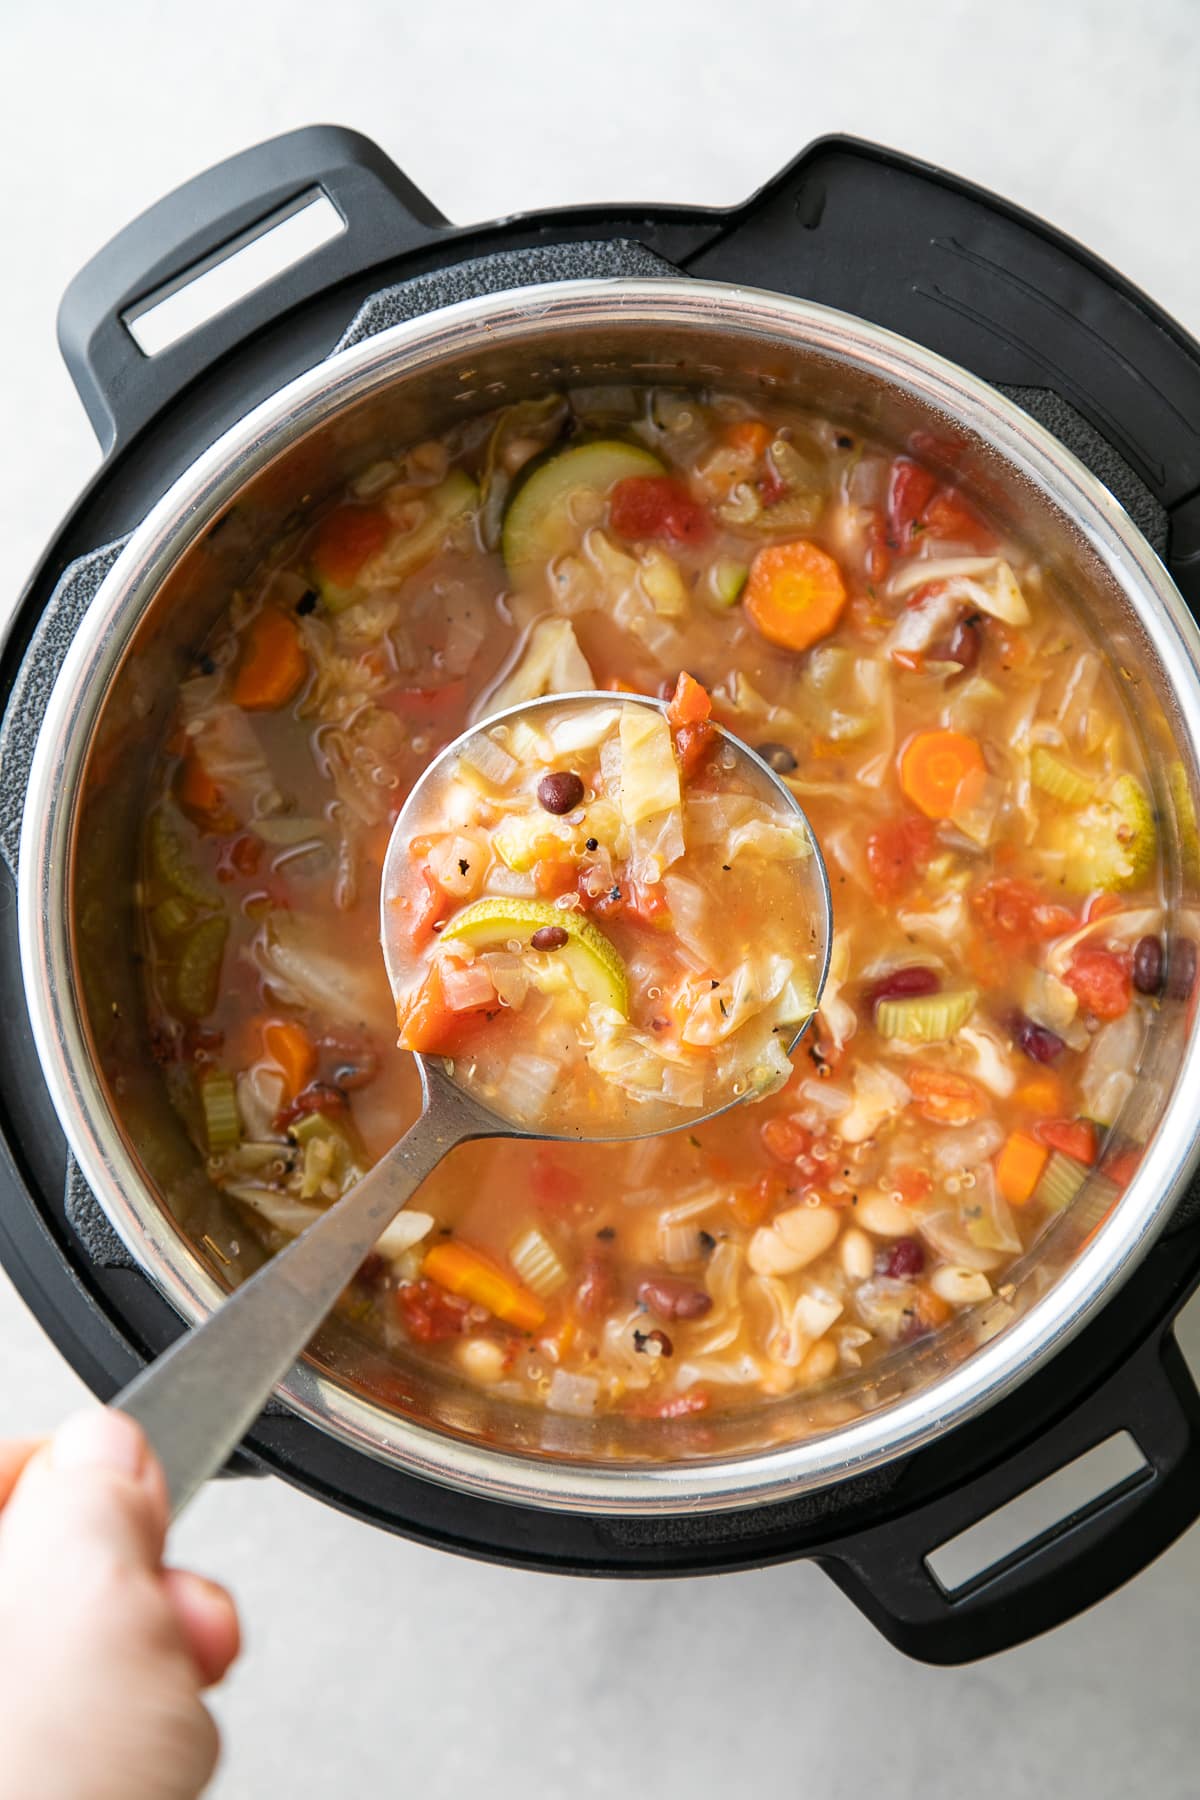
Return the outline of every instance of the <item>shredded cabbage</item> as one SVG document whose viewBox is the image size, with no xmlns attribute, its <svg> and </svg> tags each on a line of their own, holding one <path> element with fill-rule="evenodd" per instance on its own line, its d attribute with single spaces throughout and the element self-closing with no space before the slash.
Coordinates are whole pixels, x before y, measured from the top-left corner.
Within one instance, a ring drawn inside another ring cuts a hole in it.
<svg viewBox="0 0 1200 1800">
<path fill-rule="evenodd" d="M 592 690 L 595 685 L 592 671 L 578 644 L 573 628 L 567 619 L 544 618 L 535 623 L 499 683 L 477 701 L 471 712 L 472 722 L 479 722 L 503 710 L 555 693 L 566 693 Z"/>
</svg>

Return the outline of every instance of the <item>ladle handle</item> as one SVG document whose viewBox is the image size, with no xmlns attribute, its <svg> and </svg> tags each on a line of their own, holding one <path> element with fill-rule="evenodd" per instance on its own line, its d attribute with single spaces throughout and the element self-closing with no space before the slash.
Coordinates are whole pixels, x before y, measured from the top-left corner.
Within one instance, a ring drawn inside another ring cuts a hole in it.
<svg viewBox="0 0 1200 1800">
<path fill-rule="evenodd" d="M 390 1222 L 449 1149 L 473 1132 L 449 1125 L 444 1111 L 434 1105 L 359 1183 L 227 1299 L 205 1322 L 190 1332 L 118 1394 L 112 1404 L 140 1422 L 165 1472 L 173 1518 L 207 1479 L 220 1469 Z"/>
</svg>

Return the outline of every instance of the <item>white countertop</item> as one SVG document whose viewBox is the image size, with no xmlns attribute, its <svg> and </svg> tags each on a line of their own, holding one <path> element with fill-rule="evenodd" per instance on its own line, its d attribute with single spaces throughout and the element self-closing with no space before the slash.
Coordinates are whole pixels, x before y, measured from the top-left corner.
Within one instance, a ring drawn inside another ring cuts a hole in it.
<svg viewBox="0 0 1200 1800">
<path fill-rule="evenodd" d="M 0 55 L 8 77 L 0 121 L 6 278 L 0 285 L 0 339 L 7 348 L 0 461 L 0 607 L 7 610 L 44 542 L 97 461 L 94 444 L 54 345 L 54 309 L 71 273 L 114 230 L 169 187 L 240 147 L 303 123 L 330 120 L 367 131 L 456 222 L 552 204 L 627 199 L 729 204 L 745 196 L 817 134 L 842 130 L 894 145 L 999 190 L 1082 239 L 1200 332 L 1200 266 L 1195 227 L 1200 135 L 1200 18 L 1193 0 L 962 3 L 841 0 L 838 5 L 609 0 L 604 7 L 470 0 L 452 9 L 360 0 L 320 9 L 302 0 L 209 0 L 200 8 L 117 0 L 20 7 L 0 0 Z M 632 1792 L 666 1800 L 755 1795 L 837 1800 L 1058 1796 L 1063 1800 L 1186 1799 L 1200 1791 L 1193 1671 L 1200 1657 L 1200 1538 L 1194 1532 L 1098 1612 L 1023 1650 L 966 1671 L 930 1672 L 896 1656 L 817 1569 L 804 1565 L 715 1580 L 631 1585 L 540 1577 L 455 1560 L 354 1524 L 276 1482 L 213 1485 L 180 1525 L 174 1555 L 231 1584 L 243 1604 L 247 1653 L 217 1702 L 228 1746 L 214 1792 L 224 1800 L 399 1793 L 431 1800 L 586 1800 Z M 47 1427 L 78 1397 L 81 1388 L 0 1277 L 1 1432 Z"/>
</svg>

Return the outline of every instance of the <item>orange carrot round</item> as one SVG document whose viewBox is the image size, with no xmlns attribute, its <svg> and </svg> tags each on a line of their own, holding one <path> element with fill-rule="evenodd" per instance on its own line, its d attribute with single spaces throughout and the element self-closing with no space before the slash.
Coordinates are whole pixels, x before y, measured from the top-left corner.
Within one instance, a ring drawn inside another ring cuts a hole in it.
<svg viewBox="0 0 1200 1800">
<path fill-rule="evenodd" d="M 307 1032 L 296 1021 L 272 1019 L 262 1026 L 262 1041 L 263 1051 L 279 1069 L 285 1080 L 288 1099 L 293 1099 L 314 1077 L 317 1067 L 317 1051 Z"/>
<path fill-rule="evenodd" d="M 905 747 L 900 760 L 900 782 L 905 796 L 929 818 L 942 821 L 952 815 L 961 789 L 971 778 L 982 779 L 987 770 L 979 743 L 965 734 L 949 730 L 932 730 L 917 733 Z"/>
<path fill-rule="evenodd" d="M 848 598 L 839 566 L 831 556 L 808 540 L 796 540 L 762 548 L 753 559 L 743 593 L 743 608 L 760 634 L 773 644 L 794 651 L 805 651 L 835 628 Z"/>
</svg>

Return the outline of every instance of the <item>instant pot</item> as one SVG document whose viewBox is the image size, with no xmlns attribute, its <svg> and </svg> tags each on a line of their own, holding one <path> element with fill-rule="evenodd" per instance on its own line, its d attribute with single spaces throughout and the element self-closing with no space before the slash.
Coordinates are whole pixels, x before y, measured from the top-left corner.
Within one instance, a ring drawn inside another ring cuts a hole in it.
<svg viewBox="0 0 1200 1800">
<path fill-rule="evenodd" d="M 1000 200 L 916 162 L 846 138 L 820 140 L 742 207 L 591 207 L 453 228 L 372 143 L 343 129 L 311 127 L 237 155 L 159 202 L 99 253 L 70 286 L 59 315 L 62 350 L 106 455 L 21 598 L 0 657 L 0 979 L 9 1048 L 0 1070 L 0 1255 L 23 1297 L 96 1393 L 110 1396 L 254 1264 L 173 1117 L 141 1026 L 132 906 L 142 776 L 186 659 L 267 543 L 378 448 L 551 385 L 712 381 L 823 409 L 899 444 L 917 430 L 999 514 L 1021 522 L 1048 567 L 1089 604 L 1155 768 L 1172 932 L 1195 939 L 1200 725 L 1200 471 L 1200 349 L 1151 302 L 1077 246 Z M 368 1522 L 465 1554 L 571 1574 L 655 1576 L 723 1571 L 812 1556 L 898 1647 L 927 1661 L 958 1662 L 1020 1642 L 1096 1601 L 1151 1560 L 1200 1513 L 1200 1400 L 1173 1337 L 1173 1320 L 1200 1278 L 1196 1027 L 1189 1004 L 1165 1000 L 1121 1127 L 1145 1152 L 1123 1196 L 1097 1178 L 985 1309 L 873 1370 L 852 1399 L 835 1388 L 734 1419 L 634 1425 L 529 1415 L 390 1360 L 334 1318 L 247 1437 L 234 1467 L 273 1473 Z M 322 193 L 345 228 L 305 258 L 152 356 L 129 329 L 148 305 Z M 959 1586 L 942 1585 L 928 1559 L 939 1546 L 1118 1432 L 1135 1441 L 1141 1464 L 1097 1500 Z"/>
</svg>

